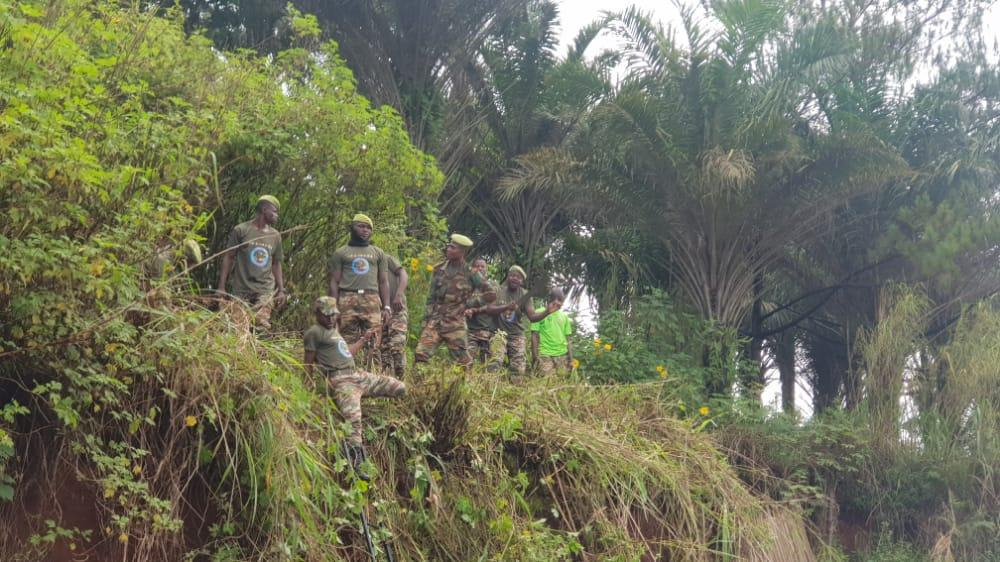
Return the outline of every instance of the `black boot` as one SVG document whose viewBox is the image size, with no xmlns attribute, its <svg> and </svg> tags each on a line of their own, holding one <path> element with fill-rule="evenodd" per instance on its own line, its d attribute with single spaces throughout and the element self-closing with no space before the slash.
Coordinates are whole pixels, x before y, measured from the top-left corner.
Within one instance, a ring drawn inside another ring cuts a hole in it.
<svg viewBox="0 0 1000 562">
<path fill-rule="evenodd" d="M 370 481 L 371 476 L 365 468 L 364 464 L 366 457 L 363 446 L 359 444 L 346 443 L 344 450 L 347 459 L 358 478 L 365 481 Z"/>
</svg>

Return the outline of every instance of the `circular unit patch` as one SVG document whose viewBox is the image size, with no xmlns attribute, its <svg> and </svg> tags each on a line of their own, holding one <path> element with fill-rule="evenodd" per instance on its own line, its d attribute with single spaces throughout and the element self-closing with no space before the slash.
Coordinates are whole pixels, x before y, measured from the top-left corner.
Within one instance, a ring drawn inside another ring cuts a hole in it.
<svg viewBox="0 0 1000 562">
<path fill-rule="evenodd" d="M 251 264 L 259 268 L 263 268 L 269 265 L 270 261 L 270 253 L 266 248 L 259 246 L 250 249 L 249 254 L 249 260 Z"/>
<path fill-rule="evenodd" d="M 351 353 L 348 345 L 346 341 L 342 339 L 340 339 L 337 344 L 338 350 L 343 357 L 348 358 L 353 358 Z"/>
<path fill-rule="evenodd" d="M 362 257 L 357 257 L 352 260 L 351 264 L 352 272 L 356 275 L 363 275 L 367 274 L 370 270 L 370 263 L 366 258 Z"/>
</svg>

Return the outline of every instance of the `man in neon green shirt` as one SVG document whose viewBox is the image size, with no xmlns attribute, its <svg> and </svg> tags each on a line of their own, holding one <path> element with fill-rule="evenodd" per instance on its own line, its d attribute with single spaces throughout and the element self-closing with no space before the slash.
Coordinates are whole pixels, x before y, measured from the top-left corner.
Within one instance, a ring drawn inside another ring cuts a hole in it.
<svg viewBox="0 0 1000 562">
<path fill-rule="evenodd" d="M 569 338 L 573 330 L 572 320 L 561 308 L 565 297 L 564 292 L 558 288 L 554 288 L 549 292 L 547 309 L 554 311 L 542 320 L 531 324 L 533 358 L 538 364 L 542 374 L 546 375 L 562 371 L 572 370 L 573 357 L 572 352 L 572 345 Z"/>
</svg>

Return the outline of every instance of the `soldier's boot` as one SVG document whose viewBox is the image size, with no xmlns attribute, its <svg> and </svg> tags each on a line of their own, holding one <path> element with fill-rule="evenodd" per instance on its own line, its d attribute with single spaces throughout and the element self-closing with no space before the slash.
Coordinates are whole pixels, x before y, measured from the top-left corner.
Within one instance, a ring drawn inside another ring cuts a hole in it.
<svg viewBox="0 0 1000 562">
<path fill-rule="evenodd" d="M 358 478 L 366 482 L 371 480 L 371 476 L 365 465 L 366 456 L 363 445 L 347 442 L 344 447 L 344 451 L 348 461 Z"/>
<path fill-rule="evenodd" d="M 398 353 L 393 353 L 392 360 L 394 375 L 398 380 L 403 380 L 406 372 L 405 363 L 405 352 L 396 352 Z"/>
</svg>

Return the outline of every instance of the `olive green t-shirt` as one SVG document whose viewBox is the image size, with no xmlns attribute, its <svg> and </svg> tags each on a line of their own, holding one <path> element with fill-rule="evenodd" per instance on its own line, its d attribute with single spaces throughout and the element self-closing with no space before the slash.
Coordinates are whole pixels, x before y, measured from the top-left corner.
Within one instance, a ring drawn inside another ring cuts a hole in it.
<svg viewBox="0 0 1000 562">
<path fill-rule="evenodd" d="M 515 302 L 521 303 L 516 310 L 503 312 L 497 317 L 498 327 L 510 334 L 523 334 L 527 328 L 527 319 L 523 311 L 529 303 L 524 297 L 529 292 L 522 286 L 517 291 L 511 292 L 506 282 L 502 284 L 497 292 L 497 297 L 495 304 L 500 306 Z"/>
<path fill-rule="evenodd" d="M 282 240 L 279 231 L 267 226 L 263 229 L 257 228 L 251 220 L 235 226 L 227 240 L 227 247 L 231 248 L 239 246 L 236 253 L 234 274 L 231 278 L 231 293 L 242 298 L 265 295 L 275 291 L 275 280 L 272 270 L 273 263 L 282 262 Z"/>
<path fill-rule="evenodd" d="M 329 371 L 355 368 L 355 362 L 347 343 L 341 336 L 336 328 L 326 329 L 316 323 L 305 332 L 303 338 L 305 352 L 316 352 L 316 364 L 325 371 Z"/>
<path fill-rule="evenodd" d="M 345 245 L 334 252 L 329 268 L 330 272 L 341 270 L 341 277 L 338 288 L 353 291 L 378 291 L 378 275 L 387 273 L 387 265 L 384 252 L 374 245 L 362 246 L 355 246 Z"/>
<path fill-rule="evenodd" d="M 390 301 L 394 299 L 399 287 L 399 280 L 397 273 L 401 268 L 402 266 L 398 259 L 394 256 L 386 253 L 385 257 L 387 268 Z M 403 294 L 403 303 L 406 304 L 405 294 Z"/>
</svg>

